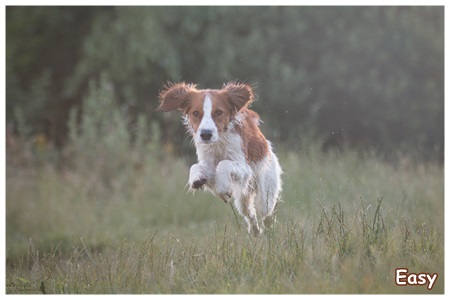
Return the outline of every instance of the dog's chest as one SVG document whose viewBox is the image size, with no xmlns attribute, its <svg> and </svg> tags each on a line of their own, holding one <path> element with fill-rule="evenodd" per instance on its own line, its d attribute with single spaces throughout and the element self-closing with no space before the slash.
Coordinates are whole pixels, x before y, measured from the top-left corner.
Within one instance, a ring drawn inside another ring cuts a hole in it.
<svg viewBox="0 0 450 300">
<path fill-rule="evenodd" d="M 196 144 L 198 160 L 201 161 L 207 161 L 211 162 L 216 165 L 223 160 L 228 160 L 246 162 L 245 154 L 242 147 L 242 140 L 239 134 L 233 133 L 227 133 L 226 135 L 222 136 L 219 142 L 212 144 Z"/>
</svg>

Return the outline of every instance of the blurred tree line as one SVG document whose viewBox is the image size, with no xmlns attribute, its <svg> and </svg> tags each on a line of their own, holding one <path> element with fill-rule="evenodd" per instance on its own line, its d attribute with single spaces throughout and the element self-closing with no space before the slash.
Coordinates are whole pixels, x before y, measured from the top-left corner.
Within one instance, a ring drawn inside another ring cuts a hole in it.
<svg viewBox="0 0 450 300">
<path fill-rule="evenodd" d="M 310 136 L 323 142 L 323 148 L 344 146 L 373 149 L 382 153 L 397 152 L 420 153 L 427 157 L 443 159 L 444 137 L 444 7 L 6 7 L 6 110 L 8 128 L 16 128 L 20 118 L 26 121 L 29 135 L 43 134 L 58 147 L 65 144 L 68 134 L 67 125 L 71 108 L 81 108 L 91 82 L 106 74 L 114 89 L 115 97 L 133 127 L 140 113 L 145 113 L 150 121 L 161 125 L 164 143 L 178 147 L 183 140 L 186 148 L 189 144 L 177 114 L 163 114 L 156 111 L 158 92 L 167 81 L 184 81 L 198 83 L 200 88 L 220 88 L 223 83 L 232 80 L 244 81 L 255 85 L 259 100 L 252 105 L 265 122 L 264 131 L 268 138 L 287 147 L 296 147 L 303 136 Z"/>
</svg>

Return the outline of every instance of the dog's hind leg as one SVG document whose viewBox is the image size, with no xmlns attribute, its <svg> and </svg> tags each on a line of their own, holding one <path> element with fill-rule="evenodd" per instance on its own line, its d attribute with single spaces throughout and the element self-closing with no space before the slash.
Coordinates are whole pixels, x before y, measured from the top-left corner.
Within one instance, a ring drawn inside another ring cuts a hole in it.
<svg viewBox="0 0 450 300">
<path fill-rule="evenodd" d="M 280 176 L 282 171 L 274 154 L 272 154 L 271 159 L 267 160 L 264 167 L 261 166 L 258 178 L 256 178 L 256 194 L 255 203 L 257 214 L 263 221 L 264 227 L 267 228 L 271 227 L 275 222 L 275 209 L 280 200 L 281 185 L 282 185 Z"/>
<path fill-rule="evenodd" d="M 255 195 L 253 193 L 247 196 L 242 194 L 237 196 L 235 199 L 235 206 L 240 214 L 244 217 L 248 225 L 248 233 L 255 237 L 259 236 L 262 232 L 262 230 L 259 226 L 255 207 L 254 202 Z"/>
<path fill-rule="evenodd" d="M 255 199 L 255 203 L 257 210 L 258 216 L 261 217 L 265 228 L 270 228 L 275 222 L 275 215 L 276 207 L 279 201 L 278 196 L 278 192 L 272 185 L 265 186 L 266 190 L 262 190 L 258 188 Z"/>
</svg>

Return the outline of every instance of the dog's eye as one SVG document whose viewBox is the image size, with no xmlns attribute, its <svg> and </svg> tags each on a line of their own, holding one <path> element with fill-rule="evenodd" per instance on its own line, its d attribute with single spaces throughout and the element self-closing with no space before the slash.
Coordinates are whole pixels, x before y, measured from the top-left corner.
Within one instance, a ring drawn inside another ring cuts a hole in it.
<svg viewBox="0 0 450 300">
<path fill-rule="evenodd" d="M 223 111 L 219 110 L 218 109 L 215 113 L 216 116 L 221 116 L 223 113 Z"/>
<path fill-rule="evenodd" d="M 195 117 L 199 117 L 200 113 L 197 111 L 195 111 L 191 114 Z"/>
</svg>

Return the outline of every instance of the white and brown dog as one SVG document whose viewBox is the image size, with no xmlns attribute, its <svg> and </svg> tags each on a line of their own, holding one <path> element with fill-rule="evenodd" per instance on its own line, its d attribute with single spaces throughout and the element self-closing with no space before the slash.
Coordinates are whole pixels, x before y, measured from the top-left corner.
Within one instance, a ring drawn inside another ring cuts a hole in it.
<svg viewBox="0 0 450 300">
<path fill-rule="evenodd" d="M 190 170 L 189 183 L 191 189 L 199 189 L 204 187 L 227 203 L 233 198 L 235 206 L 248 224 L 248 231 L 256 237 L 263 231 L 258 223 L 258 218 L 263 220 L 264 227 L 270 227 L 274 220 L 274 211 L 280 196 L 282 182 L 280 176 L 282 171 L 276 156 L 272 151 L 270 142 L 264 137 L 259 128 L 259 115 L 247 107 L 254 99 L 254 93 L 250 85 L 232 82 L 224 85 L 220 90 L 208 89 L 200 90 L 193 84 L 180 83 L 167 85 L 159 94 L 160 102 L 159 110 L 167 112 L 179 109 L 184 115 L 184 122 L 193 138 L 196 148 L 198 163 L 193 165 Z"/>
</svg>

